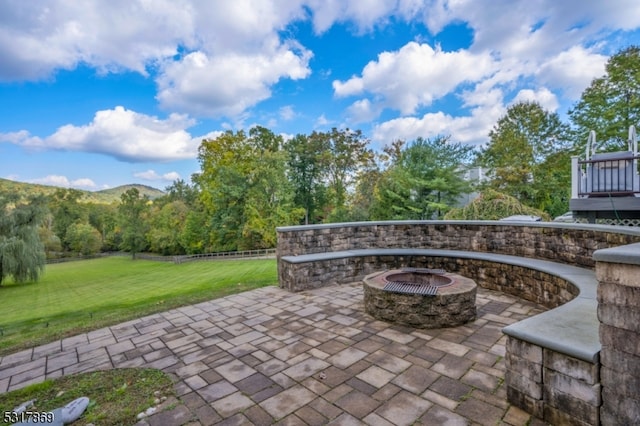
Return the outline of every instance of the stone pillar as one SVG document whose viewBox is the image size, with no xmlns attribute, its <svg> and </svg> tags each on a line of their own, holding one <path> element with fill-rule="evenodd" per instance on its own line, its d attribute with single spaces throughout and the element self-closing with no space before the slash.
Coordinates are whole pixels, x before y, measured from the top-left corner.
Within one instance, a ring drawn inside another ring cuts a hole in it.
<svg viewBox="0 0 640 426">
<path fill-rule="evenodd" d="M 600 337 L 602 348 L 600 355 L 601 365 L 602 403 L 600 418 L 603 425 L 636 424 L 640 418 L 640 243 L 596 251 L 593 256 L 596 263 L 596 274 L 598 281 L 598 317 L 600 321 Z"/>
<path fill-rule="evenodd" d="M 507 389 L 507 397 L 510 403 L 539 418 L 544 418 L 543 386 L 543 351 L 541 347 L 508 335 L 506 349 L 506 360 L 505 382 Z"/>
<path fill-rule="evenodd" d="M 543 372 L 544 420 L 554 425 L 596 425 L 600 424 L 599 418 L 601 402 L 601 390 L 599 364 L 581 360 L 547 349 L 543 349 Z"/>
</svg>

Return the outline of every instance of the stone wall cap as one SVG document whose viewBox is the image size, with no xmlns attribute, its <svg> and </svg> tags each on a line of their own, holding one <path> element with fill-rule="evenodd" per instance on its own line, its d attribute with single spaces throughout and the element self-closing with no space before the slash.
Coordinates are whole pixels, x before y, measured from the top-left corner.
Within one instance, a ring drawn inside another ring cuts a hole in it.
<svg viewBox="0 0 640 426">
<path fill-rule="evenodd" d="M 598 357 L 601 347 L 599 340 L 599 321 L 597 317 L 597 301 L 583 298 L 576 298 L 561 306 L 538 315 L 523 320 L 503 328 L 503 332 L 509 336 L 591 363 L 597 363 Z"/>
<path fill-rule="evenodd" d="M 396 221 L 374 221 L 337 223 L 306 225 L 286 226 L 276 228 L 277 232 L 294 232 L 308 230 L 327 229 L 351 227 L 387 226 L 404 225 L 425 225 L 429 226 L 446 225 L 491 226 L 502 227 L 525 227 L 540 228 L 581 230 L 607 232 L 619 234 L 640 236 L 640 228 L 636 228 L 625 226 L 575 223 L 548 222 L 505 221 L 491 221 L 457 220 L 446 221 L 438 220 L 400 220 Z"/>
<path fill-rule="evenodd" d="M 593 254 L 593 259 L 598 262 L 620 263 L 625 264 L 640 265 L 640 243 L 633 243 L 633 244 L 597 250 Z"/>
</svg>

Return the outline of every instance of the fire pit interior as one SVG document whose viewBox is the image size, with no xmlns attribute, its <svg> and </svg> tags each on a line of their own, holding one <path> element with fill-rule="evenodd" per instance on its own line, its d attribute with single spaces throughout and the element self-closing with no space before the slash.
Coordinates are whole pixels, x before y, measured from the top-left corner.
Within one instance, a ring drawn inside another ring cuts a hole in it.
<svg viewBox="0 0 640 426">
<path fill-rule="evenodd" d="M 445 271 L 438 269 L 427 269 L 405 268 L 398 272 L 385 274 L 383 277 L 386 283 L 382 290 L 389 291 L 398 293 L 435 295 L 440 287 L 451 285 L 455 281 L 450 277 L 445 275 Z"/>
<path fill-rule="evenodd" d="M 419 268 L 405 268 L 370 274 L 364 278 L 364 298 L 365 310 L 374 317 L 381 320 L 419 328 L 436 328 L 456 326 L 476 319 L 476 296 L 477 286 L 475 282 L 469 278 L 439 270 Z"/>
</svg>

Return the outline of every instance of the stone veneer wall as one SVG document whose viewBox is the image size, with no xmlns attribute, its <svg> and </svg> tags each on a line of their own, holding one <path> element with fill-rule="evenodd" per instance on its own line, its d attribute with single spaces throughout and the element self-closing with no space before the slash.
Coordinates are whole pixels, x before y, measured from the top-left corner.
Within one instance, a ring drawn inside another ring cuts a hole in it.
<svg viewBox="0 0 640 426">
<path fill-rule="evenodd" d="M 562 224 L 539 222 L 461 221 L 389 221 L 282 227 L 278 229 L 277 257 L 357 249 L 378 248 L 425 248 L 476 251 L 497 253 L 555 261 L 593 269 L 595 264 L 592 255 L 595 250 L 640 242 L 640 230 L 603 225 L 573 224 Z"/>
<path fill-rule="evenodd" d="M 505 360 L 505 382 L 507 386 L 507 399 L 513 404 L 553 425 L 600 425 L 601 388 L 600 377 L 600 365 L 597 359 L 593 362 L 588 362 L 509 336 L 507 340 Z"/>
<path fill-rule="evenodd" d="M 601 423 L 607 425 L 626 425 L 639 424 L 640 420 L 640 243 L 627 246 L 598 251 L 593 255 L 596 260 L 596 274 L 599 282 L 598 289 L 598 315 L 600 322 L 600 339 L 602 347 L 600 354 L 602 394 Z"/>
<path fill-rule="evenodd" d="M 368 256 L 336 259 L 299 263 L 279 262 L 280 284 L 290 291 L 301 291 L 320 287 L 331 284 L 338 284 L 354 282 L 373 272 L 410 266 L 423 268 L 440 269 L 472 278 L 479 286 L 518 296 L 550 308 L 554 308 L 571 300 L 578 294 L 578 290 L 571 284 L 556 276 L 524 267 L 489 261 L 474 259 L 421 256 Z"/>
</svg>

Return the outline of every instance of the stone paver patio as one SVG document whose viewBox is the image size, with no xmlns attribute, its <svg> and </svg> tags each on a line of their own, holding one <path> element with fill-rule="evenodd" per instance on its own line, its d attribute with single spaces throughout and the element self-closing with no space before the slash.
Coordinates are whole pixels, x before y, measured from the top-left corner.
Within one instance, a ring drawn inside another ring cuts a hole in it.
<svg viewBox="0 0 640 426">
<path fill-rule="evenodd" d="M 467 425 L 541 425 L 545 423 L 508 404 L 504 385 L 504 338 L 501 327 L 542 311 L 538 306 L 506 294 L 479 289 L 477 301 L 478 317 L 476 321 L 460 327 L 432 330 L 418 330 L 377 321 L 363 311 L 361 282 L 293 294 L 275 287 L 268 287 L 157 314 L 54 342 L 0 358 L 0 392 L 10 391 L 49 378 L 92 370 L 129 367 L 154 367 L 173 374 L 179 400 L 167 400 L 168 409 L 142 420 L 140 425 L 318 425 Z"/>
</svg>

